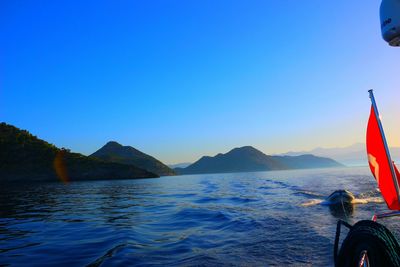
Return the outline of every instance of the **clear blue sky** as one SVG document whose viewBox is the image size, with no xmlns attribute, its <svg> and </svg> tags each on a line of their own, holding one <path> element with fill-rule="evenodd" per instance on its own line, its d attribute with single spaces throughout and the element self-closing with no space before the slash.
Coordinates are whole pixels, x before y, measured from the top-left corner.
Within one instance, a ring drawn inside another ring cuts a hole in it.
<svg viewBox="0 0 400 267">
<path fill-rule="evenodd" d="M 400 102 L 399 76 L 400 49 L 391 48 L 381 39 L 378 12 L 380 0 L 362 1 L 332 0 L 218 1 L 8 1 L 0 1 L 0 120 L 28 130 L 53 144 L 89 155 L 110 140 L 133 146 L 168 163 L 193 161 L 204 155 L 213 155 L 238 146 L 252 145 L 267 153 L 274 153 L 323 147 L 343 146 L 364 141 L 366 122 L 369 110 L 368 89 L 374 87 L 390 145 L 400 145 Z"/>
</svg>

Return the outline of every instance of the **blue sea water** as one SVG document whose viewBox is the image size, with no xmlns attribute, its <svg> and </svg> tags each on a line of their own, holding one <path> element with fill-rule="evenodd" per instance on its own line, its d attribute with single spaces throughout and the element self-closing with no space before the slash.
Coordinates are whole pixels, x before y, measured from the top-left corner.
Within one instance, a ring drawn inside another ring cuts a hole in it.
<svg viewBox="0 0 400 267">
<path fill-rule="evenodd" d="M 376 190 L 376 183 L 366 168 L 327 169 L 221 174 L 191 175 L 152 179 L 75 182 L 66 185 L 59 183 L 33 184 L 4 186 L 0 189 L 0 266 L 197 266 L 320 266 L 333 265 L 333 242 L 338 218 L 346 219 L 352 224 L 361 219 L 369 219 L 376 212 L 386 211 L 386 205 L 375 201 L 379 194 Z M 357 204 L 353 211 L 339 212 L 320 204 L 321 200 L 336 189 L 347 189 L 366 200 L 363 204 Z M 396 219 L 388 219 L 383 223 L 395 231 L 400 225 Z"/>
</svg>

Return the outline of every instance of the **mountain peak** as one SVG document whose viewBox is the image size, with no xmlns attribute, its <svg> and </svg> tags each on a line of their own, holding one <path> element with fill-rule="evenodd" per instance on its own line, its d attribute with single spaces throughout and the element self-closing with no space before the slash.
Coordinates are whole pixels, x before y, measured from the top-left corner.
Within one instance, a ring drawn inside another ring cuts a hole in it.
<svg viewBox="0 0 400 267">
<path fill-rule="evenodd" d="M 232 149 L 230 152 L 233 151 L 247 151 L 258 150 L 251 146 L 243 146 L 241 147 L 237 147 Z"/>
<path fill-rule="evenodd" d="M 241 147 L 235 148 L 230 151 L 227 153 L 225 154 L 237 154 L 235 153 L 244 154 L 264 154 L 264 153 L 257 149 L 251 146 L 245 146 Z"/>
<path fill-rule="evenodd" d="M 109 142 L 90 156 L 106 161 L 126 164 L 136 166 L 141 168 L 163 176 L 166 175 L 175 175 L 174 171 L 164 164 L 158 160 L 153 157 L 142 152 L 130 146 L 124 146 L 115 141 L 109 141 Z"/>
<path fill-rule="evenodd" d="M 121 147 L 123 146 L 119 143 L 115 141 L 109 141 L 109 143 L 108 141 L 104 147 Z"/>
<path fill-rule="evenodd" d="M 77 153 L 73 153 L 68 150 L 61 149 L 33 135 L 27 131 L 5 123 L 0 123 L 0 144 L 1 148 L 0 159 L 0 182 L 17 182 L 28 181 L 32 182 L 47 181 L 57 181 L 60 179 L 65 182 L 69 181 L 90 180 L 146 178 L 159 177 L 155 174 L 136 167 L 122 164 L 104 162 L 96 160 Z M 54 168 L 53 166 L 59 166 L 62 165 L 64 170 L 61 175 L 58 167 Z"/>
<path fill-rule="evenodd" d="M 238 172 L 261 171 L 276 170 L 299 169 L 311 168 L 334 167 L 343 166 L 333 160 L 327 158 L 317 157 L 310 155 L 297 156 L 293 157 L 289 156 L 270 156 L 251 146 L 244 146 L 242 147 L 235 148 L 224 154 L 218 154 L 214 157 L 204 156 L 197 161 L 185 168 L 178 170 L 179 173 L 184 174 L 214 173 L 231 172 Z"/>
</svg>

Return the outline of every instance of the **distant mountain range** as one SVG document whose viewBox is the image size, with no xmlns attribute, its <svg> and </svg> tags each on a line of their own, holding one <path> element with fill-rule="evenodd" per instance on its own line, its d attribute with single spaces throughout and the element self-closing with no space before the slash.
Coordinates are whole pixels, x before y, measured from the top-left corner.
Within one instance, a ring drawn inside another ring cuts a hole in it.
<svg viewBox="0 0 400 267">
<path fill-rule="evenodd" d="M 175 168 L 175 171 L 180 174 L 190 174 L 213 173 L 238 172 L 268 171 L 273 170 L 306 169 L 304 168 L 316 168 L 339 167 L 343 165 L 331 159 L 322 157 L 317 157 L 311 154 L 295 156 L 273 156 L 267 155 L 256 149 L 250 146 L 241 147 L 233 149 L 225 154 L 219 154 L 213 157 L 205 156 L 194 163 L 185 168 Z"/>
<path fill-rule="evenodd" d="M 350 146 L 345 147 L 331 148 L 318 148 L 308 151 L 292 152 L 288 152 L 280 155 L 296 156 L 303 154 L 312 154 L 317 156 L 328 157 L 348 166 L 367 166 L 368 162 L 366 152 L 366 145 L 362 143 L 357 143 Z M 400 161 L 400 147 L 392 147 L 390 148 L 392 159 L 397 162 Z"/>
<path fill-rule="evenodd" d="M 90 157 L 97 158 L 105 161 L 118 163 L 132 165 L 146 170 L 161 176 L 175 175 L 177 173 L 170 168 L 158 160 L 153 157 L 146 154 L 130 146 L 124 146 L 114 141 L 110 141 L 96 152 L 90 155 Z"/>
<path fill-rule="evenodd" d="M 77 153 L 73 153 L 66 149 L 61 149 L 40 139 L 26 131 L 5 123 L 0 123 L 0 182 L 25 181 L 54 181 L 58 180 L 71 181 L 105 179 L 118 179 L 149 178 L 169 175 L 235 172 L 245 172 L 298 169 L 338 167 L 344 166 L 335 160 L 347 163 L 346 159 L 351 160 L 365 157 L 365 145 L 359 144 L 347 148 L 329 149 L 320 148 L 307 152 L 289 152 L 284 155 L 267 155 L 250 146 L 236 148 L 224 154 L 219 154 L 213 157 L 205 156 L 192 164 L 188 163 L 183 163 L 172 169 L 153 157 L 142 152 L 130 146 L 124 146 L 114 141 L 109 142 L 88 157 Z M 400 148 L 395 148 L 396 153 Z"/>
<path fill-rule="evenodd" d="M 181 163 L 173 164 L 169 164 L 168 166 L 173 169 L 178 168 L 185 168 L 193 163 L 189 162 L 183 162 Z"/>
<path fill-rule="evenodd" d="M 11 125 L 4 123 L 0 123 L 0 182 L 7 182 L 26 181 L 30 182 L 43 181 L 55 181 L 59 180 L 66 181 L 92 180 L 105 179 L 120 179 L 147 178 L 158 177 L 158 175 L 135 166 L 118 163 L 108 162 L 79 154 L 73 153 L 66 149 L 60 149 L 49 143 L 34 136 L 27 131 L 19 129 Z"/>
</svg>

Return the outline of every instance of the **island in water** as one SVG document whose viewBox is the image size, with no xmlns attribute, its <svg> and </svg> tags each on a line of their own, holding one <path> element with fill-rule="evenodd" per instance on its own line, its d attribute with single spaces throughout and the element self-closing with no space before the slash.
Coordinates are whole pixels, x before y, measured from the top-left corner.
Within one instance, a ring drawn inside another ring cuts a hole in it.
<svg viewBox="0 0 400 267">
<path fill-rule="evenodd" d="M 155 158 L 140 151 L 130 146 L 124 146 L 114 141 L 110 141 L 105 145 L 94 153 L 89 156 L 95 158 L 97 158 L 106 161 L 119 163 L 133 165 L 143 169 L 147 170 L 160 176 L 167 176 L 176 175 L 175 171 Z"/>
<path fill-rule="evenodd" d="M 218 154 L 214 157 L 204 156 L 197 161 L 185 168 L 175 168 L 175 171 L 180 174 L 192 174 L 215 173 L 238 172 L 268 171 L 275 170 L 305 169 L 314 168 L 324 168 L 341 167 L 345 166 L 336 161 L 329 158 L 319 157 L 310 154 L 295 156 L 275 156 L 267 155 L 251 146 L 243 146 L 245 147 L 235 148 L 225 154 Z"/>
<path fill-rule="evenodd" d="M 158 175 L 144 169 L 131 165 L 105 161 L 77 153 L 73 153 L 66 149 L 61 149 L 45 141 L 40 139 L 26 131 L 5 123 L 0 123 L 0 182 L 12 182 L 27 181 L 31 182 L 56 181 L 60 180 L 64 182 L 73 181 L 88 180 L 150 178 L 160 177 Z"/>
</svg>

